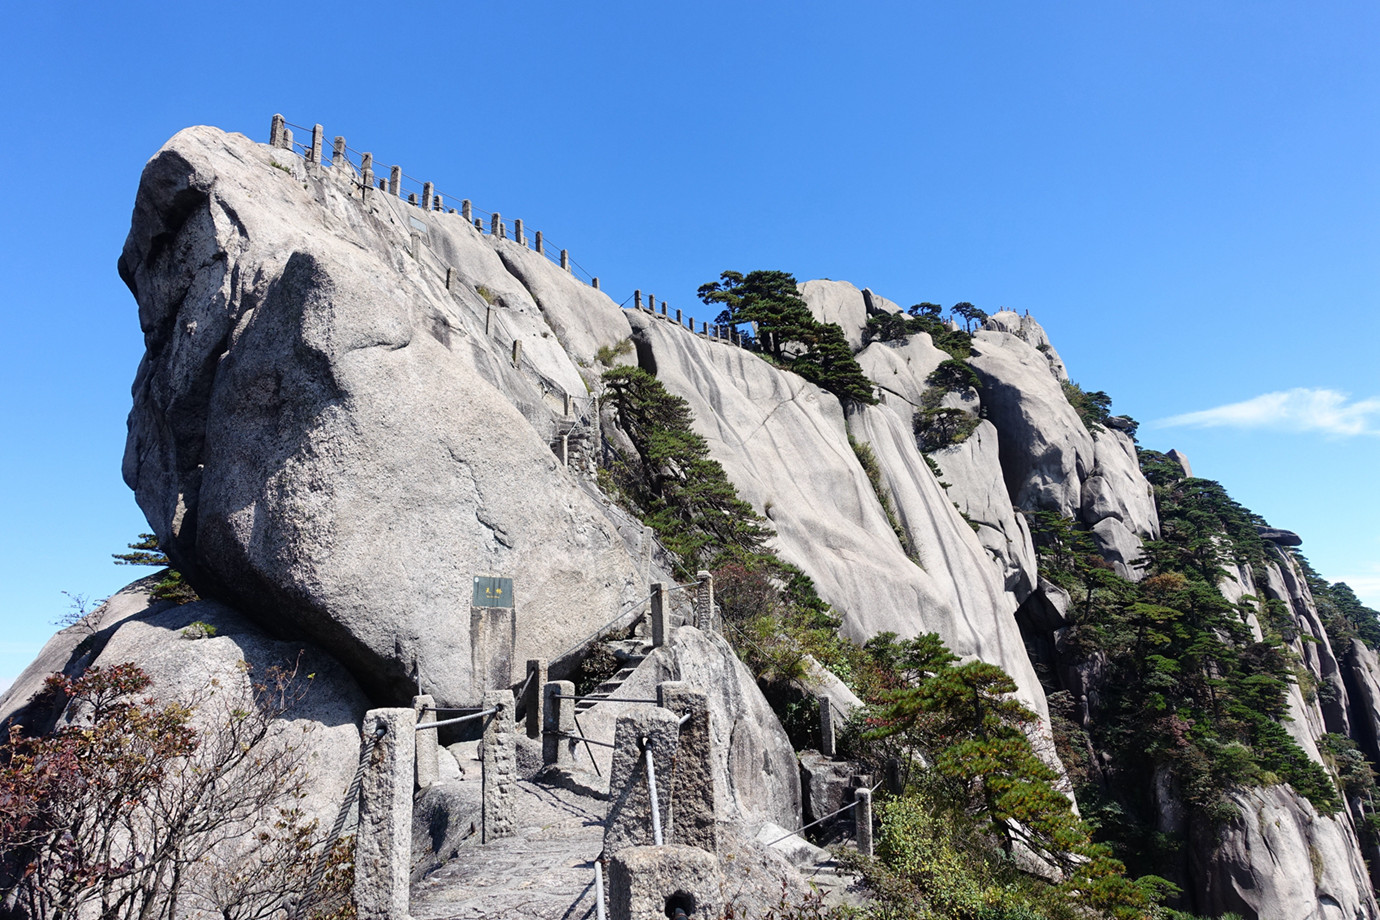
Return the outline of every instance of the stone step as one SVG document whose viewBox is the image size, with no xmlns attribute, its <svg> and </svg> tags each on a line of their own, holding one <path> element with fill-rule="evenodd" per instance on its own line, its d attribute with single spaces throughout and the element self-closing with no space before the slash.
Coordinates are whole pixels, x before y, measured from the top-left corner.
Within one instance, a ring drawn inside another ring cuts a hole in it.
<svg viewBox="0 0 1380 920">
<path fill-rule="evenodd" d="M 598 685 L 587 697 L 607 698 L 617 695 L 617 691 L 634 672 L 645 656 L 638 656 L 628 659 L 628 664 L 622 668 L 612 677 Z M 601 700 L 587 698 L 577 702 L 574 709 L 577 714 L 582 713 L 594 707 Z"/>
</svg>

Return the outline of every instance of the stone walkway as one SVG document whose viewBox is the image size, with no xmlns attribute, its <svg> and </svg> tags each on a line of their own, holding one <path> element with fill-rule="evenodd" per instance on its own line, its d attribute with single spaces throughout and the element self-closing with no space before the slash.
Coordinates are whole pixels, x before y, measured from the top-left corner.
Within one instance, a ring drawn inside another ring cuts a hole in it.
<svg viewBox="0 0 1380 920">
<path fill-rule="evenodd" d="M 603 819 L 607 804 L 603 800 L 563 789 L 524 781 L 517 785 L 517 835 L 485 844 L 474 842 L 463 847 L 457 857 L 413 886 L 410 913 L 417 920 L 582 920 L 596 917 L 593 862 L 603 844 Z"/>
</svg>

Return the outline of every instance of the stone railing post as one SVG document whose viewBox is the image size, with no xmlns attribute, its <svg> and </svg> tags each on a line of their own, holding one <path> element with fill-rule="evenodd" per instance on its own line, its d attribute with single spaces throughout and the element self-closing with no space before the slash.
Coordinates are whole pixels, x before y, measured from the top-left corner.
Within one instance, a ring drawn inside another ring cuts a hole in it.
<svg viewBox="0 0 1380 920">
<path fill-rule="evenodd" d="M 696 918 L 716 918 L 724 915 L 726 886 L 719 860 L 714 854 L 689 846 L 631 846 L 611 856 L 609 871 L 609 920 L 646 920 L 676 915 L 676 907 L 682 908 L 685 916 Z"/>
<path fill-rule="evenodd" d="M 514 241 L 521 245 L 526 245 L 526 240 L 524 234 L 523 219 L 514 219 Z"/>
<path fill-rule="evenodd" d="M 862 855 L 873 855 L 872 808 L 872 794 L 869 788 L 864 787 L 855 789 L 855 803 L 854 808 L 855 836 L 858 852 Z"/>
<path fill-rule="evenodd" d="M 490 220 L 490 233 L 494 236 L 498 236 L 502 226 L 500 212 L 492 212 Z"/>
<path fill-rule="evenodd" d="M 353 892 L 360 920 L 408 920 L 416 713 L 411 709 L 373 709 L 365 715 L 364 734 L 376 739 L 361 781 Z"/>
<path fill-rule="evenodd" d="M 675 320 L 678 325 L 682 325 L 682 312 L 679 308 L 675 310 Z"/>
<path fill-rule="evenodd" d="M 651 585 L 650 613 L 652 644 L 655 649 L 664 645 L 668 636 L 668 628 L 667 617 L 668 611 L 666 585 L 661 582 L 656 582 Z"/>
<path fill-rule="evenodd" d="M 439 195 L 434 195 L 433 200 L 433 210 L 440 212 L 444 212 L 444 205 L 443 196 Z"/>
<path fill-rule="evenodd" d="M 656 300 L 655 296 L 649 294 L 648 299 L 648 312 L 655 314 L 656 309 Z"/>
<path fill-rule="evenodd" d="M 560 253 L 560 267 L 568 272 L 570 271 L 570 263 L 568 250 L 562 249 Z"/>
<path fill-rule="evenodd" d="M 520 366 L 522 350 L 522 344 L 521 340 L 516 340 L 513 342 L 512 353 L 512 362 L 514 369 Z"/>
<path fill-rule="evenodd" d="M 439 780 L 439 744 L 436 729 L 416 731 L 415 768 L 415 780 L 417 789 L 424 789 Z M 437 721 L 434 698 L 430 695 L 420 695 L 414 697 L 412 702 L 417 724 L 422 725 Z"/>
<path fill-rule="evenodd" d="M 271 122 L 269 145 L 274 148 L 283 147 L 283 133 L 285 129 L 285 118 L 280 114 L 273 114 Z"/>
<path fill-rule="evenodd" d="M 511 690 L 485 691 L 483 702 L 484 709 L 497 708 L 497 712 L 486 718 L 483 734 L 482 773 L 482 843 L 513 835 L 516 826 L 515 807 L 515 796 L 517 777 L 516 754 L 516 738 L 514 718 L 514 698 Z"/>
<path fill-rule="evenodd" d="M 569 434 L 561 434 L 559 444 L 559 459 L 562 466 L 569 466 Z"/>
<path fill-rule="evenodd" d="M 434 184 L 431 182 L 425 182 L 423 185 L 422 202 L 421 206 L 423 210 L 430 211 L 432 208 L 432 204 L 434 192 Z"/>
<path fill-rule="evenodd" d="M 634 294 L 634 309 L 638 310 L 642 310 L 642 293 L 640 289 L 635 289 Z"/>
<path fill-rule="evenodd" d="M 294 148 L 294 135 L 291 129 L 284 126 L 282 136 L 282 148 L 292 152 Z"/>
<path fill-rule="evenodd" d="M 714 598 L 713 577 L 711 573 L 705 570 L 700 570 L 697 574 L 698 585 L 696 591 L 696 627 L 705 632 L 711 632 L 715 630 L 714 615 Z"/>
<path fill-rule="evenodd" d="M 664 829 L 664 817 L 671 802 L 669 779 L 673 776 L 673 762 L 677 752 L 679 729 L 678 718 L 666 709 L 646 706 L 637 708 L 617 718 L 609 783 L 609 807 L 604 838 L 604 853 L 613 853 L 628 847 L 655 844 L 656 838 L 652 824 L 651 792 L 649 787 L 644 751 L 650 751 L 657 781 L 657 798 Z"/>
<path fill-rule="evenodd" d="M 820 694 L 817 698 L 819 713 L 820 739 L 820 753 L 828 757 L 834 757 L 836 752 L 835 735 L 831 703 L 829 697 Z"/>
<path fill-rule="evenodd" d="M 461 206 L 461 217 L 468 223 L 473 220 L 472 207 L 472 202 L 468 199 L 463 199 Z"/>
<path fill-rule="evenodd" d="M 667 302 L 663 299 L 661 306 L 661 313 L 664 317 L 668 315 L 668 306 Z"/>
<path fill-rule="evenodd" d="M 400 166 L 391 166 L 388 190 L 389 194 L 400 198 L 402 174 Z"/>
<path fill-rule="evenodd" d="M 341 161 L 346 160 L 346 139 L 342 136 L 335 136 L 333 143 L 332 160 L 332 167 L 340 165 Z"/>
<path fill-rule="evenodd" d="M 547 682 L 548 670 L 548 661 L 544 658 L 526 660 L 527 689 L 524 701 L 526 733 L 530 739 L 540 739 L 543 725 L 542 717 L 544 698 L 543 689 Z"/>
<path fill-rule="evenodd" d="M 658 684 L 658 701 L 660 706 L 674 714 L 679 719 L 689 717 L 680 727 L 673 775 L 667 778 L 669 804 L 662 807 L 665 818 L 665 841 L 692 846 L 711 852 L 717 852 L 719 843 L 716 802 L 720 795 L 711 750 L 712 738 L 708 697 L 704 692 L 679 681 L 669 681 Z"/>
<path fill-rule="evenodd" d="M 600 280 L 598 276 L 593 276 L 591 282 L 592 288 L 596 290 L 600 290 Z"/>
<path fill-rule="evenodd" d="M 311 147 L 307 158 L 309 162 L 317 164 L 321 163 L 324 135 L 323 125 L 317 124 L 313 126 Z"/>
<path fill-rule="evenodd" d="M 574 760 L 575 741 L 565 736 L 574 731 L 574 701 L 570 698 L 574 693 L 574 684 L 570 681 L 550 681 L 543 686 L 543 765 L 570 768 Z"/>
<path fill-rule="evenodd" d="M 542 231 L 537 231 L 535 234 L 535 251 L 540 254 L 544 254 L 544 244 Z"/>
</svg>

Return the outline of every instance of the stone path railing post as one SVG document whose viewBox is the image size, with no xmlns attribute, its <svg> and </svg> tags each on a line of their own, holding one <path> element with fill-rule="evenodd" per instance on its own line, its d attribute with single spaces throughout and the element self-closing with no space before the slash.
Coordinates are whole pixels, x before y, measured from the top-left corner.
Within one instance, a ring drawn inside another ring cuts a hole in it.
<svg viewBox="0 0 1380 920">
<path fill-rule="evenodd" d="M 283 146 L 284 131 L 286 126 L 284 117 L 280 114 L 273 114 L 271 124 L 269 145 L 275 148 L 279 148 Z"/>
<path fill-rule="evenodd" d="M 592 288 L 596 290 L 600 290 L 600 280 L 598 276 L 593 276 L 591 282 Z"/>
<path fill-rule="evenodd" d="M 416 713 L 411 709 L 373 709 L 365 715 L 364 734 L 377 738 L 360 784 L 359 821 L 356 838 L 354 894 L 359 920 L 408 920 Z"/>
<path fill-rule="evenodd" d="M 535 234 L 535 251 L 540 254 L 544 254 L 544 244 L 542 231 L 537 231 Z"/>
<path fill-rule="evenodd" d="M 666 709 L 648 706 L 637 708 L 619 717 L 616 724 L 609 784 L 609 803 L 604 839 L 604 853 L 612 853 L 629 847 L 655 844 L 655 836 L 652 825 L 651 795 L 643 752 L 650 751 L 658 781 L 657 797 L 663 811 L 671 805 L 667 781 L 673 774 L 673 762 L 677 752 L 679 729 L 678 718 Z"/>
<path fill-rule="evenodd" d="M 437 730 L 429 729 L 416 732 L 415 767 L 415 780 L 418 789 L 424 789 L 439 780 L 439 746 Z M 413 698 L 413 709 L 418 725 L 433 723 L 437 720 L 434 698 L 430 695 L 420 695 Z"/>
<path fill-rule="evenodd" d="M 548 674 L 548 661 L 544 658 L 528 659 L 526 663 L 527 687 L 525 698 L 523 702 L 525 709 L 525 724 L 527 736 L 531 739 L 540 739 L 543 722 L 542 718 L 544 698 L 543 689 L 547 682 Z"/>
<path fill-rule="evenodd" d="M 819 695 L 817 698 L 819 713 L 820 739 L 820 753 L 828 757 L 834 757 L 836 752 L 835 735 L 831 703 L 829 697 L 825 695 Z"/>
<path fill-rule="evenodd" d="M 666 585 L 661 582 L 656 582 L 651 585 L 650 612 L 652 646 L 656 648 L 665 645 L 668 635 L 668 625 L 667 621 L 668 611 Z"/>
<path fill-rule="evenodd" d="M 690 846 L 631 846 L 612 856 L 609 871 L 609 920 L 647 920 L 675 915 L 675 908 L 680 906 L 688 917 L 713 918 L 723 916 L 725 881 L 717 856 Z"/>
<path fill-rule="evenodd" d="M 472 202 L 468 199 L 463 199 L 461 206 L 461 216 L 468 224 L 473 220 L 472 207 Z"/>
<path fill-rule="evenodd" d="M 573 766 L 575 742 L 565 735 L 574 731 L 574 700 L 569 698 L 574 695 L 574 684 L 570 681 L 554 681 L 544 684 L 543 692 L 543 764 L 567 768 Z"/>
<path fill-rule="evenodd" d="M 640 289 L 635 289 L 634 294 L 634 309 L 638 310 L 642 310 L 642 293 Z"/>
<path fill-rule="evenodd" d="M 434 184 L 431 182 L 424 182 L 423 188 L 421 208 L 425 211 L 430 211 L 432 207 L 434 192 Z"/>
<path fill-rule="evenodd" d="M 709 571 L 701 570 L 696 575 L 698 581 L 695 606 L 696 618 L 696 627 L 705 632 L 712 632 L 714 628 L 714 599 L 713 576 Z"/>
<path fill-rule="evenodd" d="M 667 681 L 658 685 L 658 704 L 680 719 L 688 717 L 680 727 L 673 774 L 667 778 L 670 805 L 666 810 L 665 841 L 693 846 L 711 852 L 717 852 L 719 844 L 716 802 L 720 798 L 719 783 L 712 759 L 711 717 L 707 694 L 683 682 Z"/>
<path fill-rule="evenodd" d="M 514 219 L 514 241 L 521 245 L 526 244 L 522 219 Z"/>
<path fill-rule="evenodd" d="M 400 198 L 402 174 L 400 166 L 391 166 L 388 190 L 389 194 Z"/>
<path fill-rule="evenodd" d="M 568 272 L 570 271 L 570 263 L 568 250 L 562 249 L 560 253 L 560 267 Z"/>
<path fill-rule="evenodd" d="M 313 126 L 311 147 L 307 157 L 308 162 L 317 164 L 321 163 L 324 135 L 323 125 L 317 124 Z"/>
<path fill-rule="evenodd" d="M 872 794 L 870 788 L 862 787 L 855 790 L 855 804 L 854 808 L 855 836 L 858 852 L 863 855 L 873 855 L 872 809 Z"/>
<path fill-rule="evenodd" d="M 498 710 L 485 720 L 482 744 L 482 842 L 486 843 L 499 838 L 513 835 L 516 826 L 515 795 L 517 779 L 516 738 L 514 718 L 515 703 L 512 690 L 485 691 L 483 702 L 484 710 L 493 708 Z"/>
</svg>

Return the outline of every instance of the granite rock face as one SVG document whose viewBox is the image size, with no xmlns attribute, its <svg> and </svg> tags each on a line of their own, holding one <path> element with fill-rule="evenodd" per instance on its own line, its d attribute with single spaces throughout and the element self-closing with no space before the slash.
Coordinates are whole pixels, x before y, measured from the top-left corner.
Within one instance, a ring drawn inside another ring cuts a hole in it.
<svg viewBox="0 0 1380 920">
<path fill-rule="evenodd" d="M 627 337 L 616 306 L 593 312 L 577 299 L 533 301 L 556 267 L 534 264 L 523 246 L 482 235 L 455 215 L 422 212 L 382 193 L 362 193 L 349 178 L 234 135 L 197 127 L 180 132 L 146 166 L 120 268 L 140 307 L 147 348 L 135 384 L 124 472 L 162 545 L 190 579 L 276 628 L 300 632 L 329 647 L 377 693 L 401 702 L 421 684 L 442 703 L 474 702 L 485 687 L 508 685 L 525 657 L 556 657 L 630 598 L 646 593 L 645 573 L 598 504 L 577 488 L 550 448 L 564 413 L 563 394 L 587 395 L 576 356 Z M 506 673 L 473 654 L 482 644 L 470 611 L 472 575 L 510 575 L 516 584 L 517 621 Z M 512 275 L 498 252 L 504 248 L 520 272 Z"/>
</svg>

